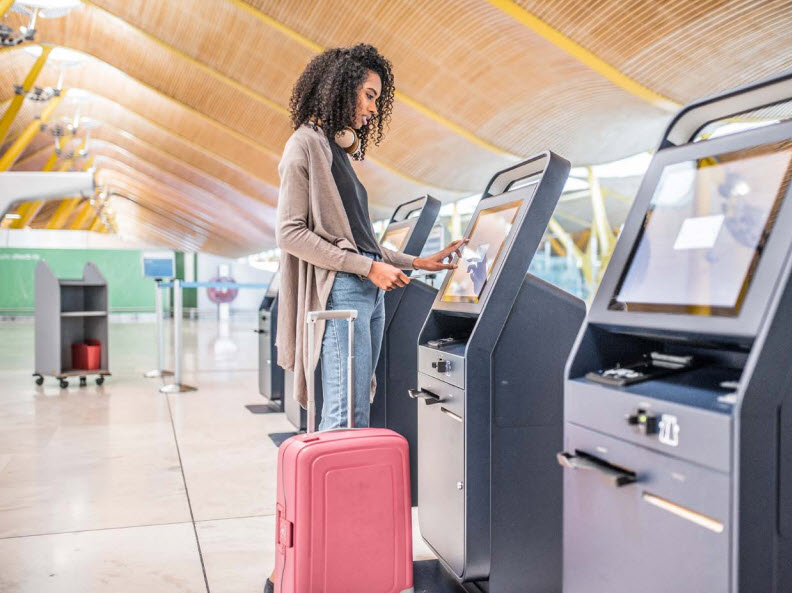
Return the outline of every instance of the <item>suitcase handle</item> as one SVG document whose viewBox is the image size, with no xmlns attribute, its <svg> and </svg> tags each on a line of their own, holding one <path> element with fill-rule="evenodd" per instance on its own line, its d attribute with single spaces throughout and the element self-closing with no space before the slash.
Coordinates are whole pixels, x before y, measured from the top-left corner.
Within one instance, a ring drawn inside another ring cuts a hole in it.
<svg viewBox="0 0 792 593">
<path fill-rule="evenodd" d="M 313 359 L 315 325 L 317 321 L 332 319 L 348 319 L 348 340 L 347 377 L 347 428 L 354 428 L 354 323 L 358 315 L 358 310 L 344 310 L 311 311 L 306 314 L 306 321 L 308 328 L 308 367 L 310 371 L 307 377 L 308 404 L 307 409 L 307 433 L 313 433 L 316 429 L 315 388 L 314 384 L 315 372 L 315 365 Z"/>
</svg>

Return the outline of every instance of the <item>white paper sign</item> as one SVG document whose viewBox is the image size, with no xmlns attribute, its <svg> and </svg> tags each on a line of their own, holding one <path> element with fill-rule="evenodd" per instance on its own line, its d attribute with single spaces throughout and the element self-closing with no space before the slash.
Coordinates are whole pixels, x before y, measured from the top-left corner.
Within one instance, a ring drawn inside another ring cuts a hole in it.
<svg viewBox="0 0 792 593">
<path fill-rule="evenodd" d="M 724 221 L 724 215 L 711 215 L 707 216 L 689 218 L 684 221 L 677 236 L 674 246 L 674 250 L 706 249 L 710 249 L 714 246 Z"/>
</svg>

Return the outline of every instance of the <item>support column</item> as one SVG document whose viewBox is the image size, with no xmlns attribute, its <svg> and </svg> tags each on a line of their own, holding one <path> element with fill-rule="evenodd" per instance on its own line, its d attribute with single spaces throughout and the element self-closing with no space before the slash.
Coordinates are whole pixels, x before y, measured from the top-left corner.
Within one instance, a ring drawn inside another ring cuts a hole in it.
<svg viewBox="0 0 792 593">
<path fill-rule="evenodd" d="M 8 149 L 0 158 L 0 171 L 8 171 L 40 130 L 42 124 L 47 122 L 54 112 L 60 105 L 67 93 L 65 89 L 59 96 L 51 99 L 41 112 L 39 116 L 30 123 Z"/>
<path fill-rule="evenodd" d="M 22 106 L 26 95 L 32 89 L 50 54 L 55 47 L 51 45 L 42 45 L 42 51 L 23 82 L 21 92 L 18 92 L 11 101 L 4 115 L 0 120 L 0 145 L 4 142 L 9 130 Z M 0 0 L 0 16 L 2 16 L 13 3 L 14 1 Z"/>
</svg>

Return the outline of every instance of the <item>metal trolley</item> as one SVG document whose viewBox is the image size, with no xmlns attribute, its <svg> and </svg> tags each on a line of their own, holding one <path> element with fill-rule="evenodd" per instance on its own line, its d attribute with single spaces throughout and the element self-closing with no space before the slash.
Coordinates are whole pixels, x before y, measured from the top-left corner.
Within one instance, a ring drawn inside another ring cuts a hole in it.
<svg viewBox="0 0 792 593">
<path fill-rule="evenodd" d="M 58 379 L 61 388 L 68 387 L 68 377 L 80 377 L 80 386 L 86 385 L 88 375 L 96 375 L 96 385 L 102 385 L 105 377 L 111 374 L 108 368 L 108 297 L 107 282 L 94 263 L 85 263 L 82 279 L 58 279 L 50 268 L 43 260 L 37 266 L 35 274 L 35 370 L 33 374 L 37 385 L 43 385 L 44 376 L 53 376 Z M 101 345 L 101 359 L 98 369 L 73 368 L 71 344 L 96 339 Z"/>
</svg>

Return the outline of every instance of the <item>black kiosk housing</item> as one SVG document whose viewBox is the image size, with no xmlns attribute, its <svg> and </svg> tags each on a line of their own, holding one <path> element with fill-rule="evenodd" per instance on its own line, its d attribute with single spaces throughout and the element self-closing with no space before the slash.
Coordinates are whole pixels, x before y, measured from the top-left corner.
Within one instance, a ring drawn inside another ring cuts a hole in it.
<svg viewBox="0 0 792 593">
<path fill-rule="evenodd" d="M 570 163 L 547 151 L 492 177 L 464 235 L 470 239 L 456 270 L 447 274 L 420 335 L 418 350 L 418 388 L 409 395 L 422 401 L 418 406 L 418 459 L 419 519 L 422 536 L 437 555 L 446 572 L 469 590 L 516 593 L 559 591 L 561 579 L 561 472 L 552 455 L 562 440 L 563 366 L 585 314 L 584 302 L 527 272 L 568 177 Z"/>
<path fill-rule="evenodd" d="M 390 405 L 396 406 L 399 413 L 398 403 L 388 404 L 389 399 L 383 387 L 387 382 L 387 372 L 383 378 L 380 374 L 385 367 L 383 360 L 388 355 L 388 332 L 390 327 L 398 328 L 398 337 L 393 343 L 402 343 L 403 336 L 412 337 L 409 348 L 402 351 L 406 363 L 414 351 L 418 332 L 429 307 L 415 311 L 416 320 L 403 315 L 402 303 L 420 304 L 426 300 L 425 291 L 432 288 L 421 282 L 412 282 L 406 287 L 385 293 L 385 339 L 376 372 L 378 387 L 370 419 L 371 426 L 386 426 L 386 408 Z M 391 249 L 403 252 L 410 255 L 419 256 L 432 230 L 441 206 L 440 201 L 428 195 L 400 204 L 395 210 L 379 242 Z M 288 419 L 300 431 L 306 430 L 306 412 L 293 397 L 293 374 L 286 371 L 284 407 Z M 321 416 L 322 404 L 321 365 L 317 365 L 315 378 L 316 415 Z M 400 427 L 409 433 L 409 424 L 400 423 L 398 416 L 391 416 L 391 421 L 396 425 L 388 427 L 401 432 Z M 399 324 L 391 325 L 395 317 L 399 317 Z M 390 350 L 392 356 L 398 356 L 398 351 Z M 417 329 L 411 330 L 417 324 Z M 413 289 L 406 291 L 414 285 Z"/>
<path fill-rule="evenodd" d="M 784 593 L 792 591 L 792 225 L 792 120 L 708 140 L 705 125 L 792 99 L 792 72 L 690 104 L 672 120 L 648 169 L 586 321 L 568 361 L 565 388 L 565 447 L 557 458 L 564 468 L 564 593 Z"/>
<path fill-rule="evenodd" d="M 404 436 L 409 443 L 411 476 L 415 476 L 417 471 L 417 410 L 415 401 L 406 396 L 410 388 L 414 387 L 417 370 L 417 356 L 416 347 L 419 334 L 437 293 L 437 289 L 414 277 L 408 285 L 385 293 L 385 325 L 383 343 L 376 371 L 377 388 L 371 408 L 370 423 L 371 427 L 386 427 Z M 381 245 L 412 255 L 420 255 L 436 221 L 441 205 L 440 201 L 428 196 L 399 205 L 381 239 Z M 412 505 L 417 503 L 417 481 L 412 479 Z M 420 215 L 417 219 L 412 216 L 420 209 Z"/>
<path fill-rule="evenodd" d="M 260 305 L 258 314 L 259 320 L 259 327 L 255 330 L 258 334 L 259 364 L 259 393 L 271 402 L 278 402 L 282 410 L 284 393 L 284 371 L 277 363 L 277 351 L 275 343 L 277 328 L 277 302 L 279 283 L 279 274 L 276 273 L 269 285 Z"/>
</svg>

